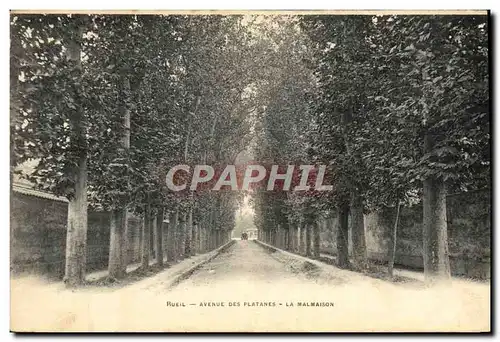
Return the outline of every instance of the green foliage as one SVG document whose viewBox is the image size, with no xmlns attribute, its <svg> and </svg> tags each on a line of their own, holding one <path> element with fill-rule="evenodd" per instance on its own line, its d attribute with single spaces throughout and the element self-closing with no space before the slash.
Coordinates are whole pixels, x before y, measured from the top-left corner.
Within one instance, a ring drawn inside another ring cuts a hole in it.
<svg viewBox="0 0 500 342">
<path fill-rule="evenodd" d="M 251 124 L 250 113 L 255 107 L 255 99 L 246 90 L 255 80 L 254 74 L 259 68 L 250 31 L 242 26 L 242 16 L 57 16 L 23 16 L 11 17 L 13 55 L 11 76 L 17 86 L 13 92 L 12 119 L 13 164 L 18 165 L 29 159 L 38 160 L 35 172 L 27 176 L 40 188 L 70 197 L 74 189 L 73 173 L 79 156 L 88 155 L 89 195 L 91 205 L 108 210 L 127 206 L 140 215 L 146 203 L 169 210 L 195 208 L 195 220 L 216 216 L 219 227 L 230 229 L 234 223 L 234 209 L 241 195 L 232 193 L 202 194 L 171 193 L 165 187 L 165 174 L 171 166 L 181 163 L 198 164 L 202 163 L 217 164 L 231 163 L 239 152 L 248 145 Z M 80 41 L 81 57 L 69 61 L 65 56 L 69 46 Z M 126 112 L 130 113 L 130 147 L 124 145 L 126 129 L 124 123 Z"/>
<path fill-rule="evenodd" d="M 449 188 L 464 191 L 484 187 L 489 182 L 489 143 L 487 41 L 486 17 L 462 16 L 458 17 L 420 16 L 345 16 L 325 17 L 304 17 L 303 25 L 315 48 L 315 73 L 318 79 L 318 89 L 314 108 L 319 121 L 320 139 L 316 142 L 315 151 L 320 158 L 329 158 L 335 165 L 337 192 L 354 187 L 362 190 L 368 203 L 375 207 L 395 204 L 399 200 L 409 200 L 417 194 L 421 187 L 421 181 L 427 177 L 441 178 L 449 183 Z M 424 153 L 424 136 L 427 132 L 436 142 L 431 152 Z"/>
<path fill-rule="evenodd" d="M 174 194 L 165 190 L 164 177 L 170 166 L 181 163 L 231 164 L 242 150 L 249 149 L 259 163 L 328 165 L 334 192 L 281 193 L 260 191 L 253 194 L 257 226 L 267 229 L 277 224 L 288 225 L 315 218 L 348 201 L 353 190 L 361 194 L 369 208 L 393 206 L 399 201 L 418 200 L 423 178 L 434 177 L 445 180 L 453 192 L 489 187 L 490 159 L 489 96 L 487 22 L 485 16 L 307 16 L 300 17 L 180 16 L 22 15 L 11 17 L 11 154 L 13 166 L 33 159 L 38 161 L 35 172 L 28 177 L 41 188 L 71 198 L 74 187 L 73 175 L 79 156 L 88 155 L 90 204 L 107 209 L 126 206 L 140 214 L 146 202 L 172 210 L 193 208 L 196 220 L 218 217 L 221 226 L 230 227 L 234 222 L 234 210 L 242 195 L 231 192 Z M 124 117 L 127 110 L 130 114 L 130 148 L 124 147 Z M 67 58 L 72 44 L 80 44 L 81 59 Z M 432 150 L 424 152 L 424 136 L 433 139 Z"/>
</svg>

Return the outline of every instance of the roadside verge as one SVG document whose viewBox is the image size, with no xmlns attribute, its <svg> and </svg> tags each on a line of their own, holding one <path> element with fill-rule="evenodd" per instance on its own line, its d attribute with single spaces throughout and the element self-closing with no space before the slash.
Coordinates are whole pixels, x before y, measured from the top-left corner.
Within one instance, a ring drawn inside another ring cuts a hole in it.
<svg viewBox="0 0 500 342">
<path fill-rule="evenodd" d="M 205 253 L 195 255 L 177 262 L 171 263 L 167 262 L 164 268 L 159 268 L 152 264 L 146 271 L 132 264 L 127 270 L 127 274 L 125 278 L 115 282 L 109 282 L 107 271 L 95 272 L 87 277 L 88 282 L 86 287 L 112 288 L 117 289 L 135 283 L 139 283 L 148 287 L 149 283 L 153 284 L 158 281 L 165 287 L 170 289 L 189 277 L 198 269 L 215 258 L 233 245 L 236 241 L 232 240 L 215 250 Z"/>
<path fill-rule="evenodd" d="M 414 285 L 424 285 L 423 273 L 415 272 L 394 268 L 394 280 L 390 281 L 374 271 L 370 272 L 359 272 L 352 270 L 341 269 L 334 265 L 335 258 L 322 253 L 320 259 L 312 259 L 301 255 L 286 251 L 257 240 L 254 241 L 268 251 L 273 258 L 286 264 L 289 269 L 295 273 L 302 273 L 308 278 L 315 278 L 319 280 L 332 279 L 338 279 L 333 282 L 339 284 L 338 277 L 347 276 L 362 279 L 358 277 L 375 279 L 397 284 L 411 283 Z"/>
<path fill-rule="evenodd" d="M 182 271 L 181 271 L 174 277 L 171 280 L 166 286 L 169 290 L 174 287 L 184 280 L 190 277 L 194 272 L 207 263 L 214 259 L 222 253 L 230 248 L 236 241 L 231 239 L 229 242 L 215 250 L 211 252 L 206 253 L 207 257 Z"/>
</svg>

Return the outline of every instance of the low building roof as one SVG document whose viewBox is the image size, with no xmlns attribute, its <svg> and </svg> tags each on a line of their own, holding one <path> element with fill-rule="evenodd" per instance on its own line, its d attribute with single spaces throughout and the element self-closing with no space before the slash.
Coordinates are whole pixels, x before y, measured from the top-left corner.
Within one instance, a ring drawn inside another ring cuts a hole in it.
<svg viewBox="0 0 500 342">
<path fill-rule="evenodd" d="M 37 197 L 52 200 L 68 203 L 68 199 L 65 197 L 57 196 L 53 194 L 46 192 L 34 189 L 31 185 L 25 184 L 27 183 L 14 182 L 12 185 L 12 190 L 15 192 L 23 194 Z"/>
</svg>

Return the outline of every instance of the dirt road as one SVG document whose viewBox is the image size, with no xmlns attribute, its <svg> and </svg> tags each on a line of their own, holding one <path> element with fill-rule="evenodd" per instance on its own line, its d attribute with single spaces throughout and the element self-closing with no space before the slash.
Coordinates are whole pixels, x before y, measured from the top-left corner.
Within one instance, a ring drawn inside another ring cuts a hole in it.
<svg viewBox="0 0 500 342">
<path fill-rule="evenodd" d="M 252 241 L 237 241 L 234 245 L 172 289 L 166 287 L 165 272 L 120 289 L 89 289 L 72 292 L 55 285 L 38 284 L 27 282 L 13 286 L 12 295 L 16 303 L 13 315 L 18 325 L 37 330 L 149 331 L 458 331 L 489 330 L 489 284 L 454 280 L 452 286 L 429 288 L 414 284 L 397 285 L 348 271 L 341 270 L 329 265 L 319 266 L 291 258 L 279 252 L 271 253 Z"/>
</svg>

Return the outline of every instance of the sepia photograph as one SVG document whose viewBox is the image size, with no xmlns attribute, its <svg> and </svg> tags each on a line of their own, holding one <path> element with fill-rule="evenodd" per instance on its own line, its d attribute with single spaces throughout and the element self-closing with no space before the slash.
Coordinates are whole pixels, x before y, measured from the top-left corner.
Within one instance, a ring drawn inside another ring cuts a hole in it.
<svg viewBox="0 0 500 342">
<path fill-rule="evenodd" d="M 490 11 L 484 10 L 399 11 L 321 10 L 174 10 L 166 11 L 10 10 L 10 332 L 277 333 L 390 333 L 491 333 L 492 216 Z"/>
</svg>

